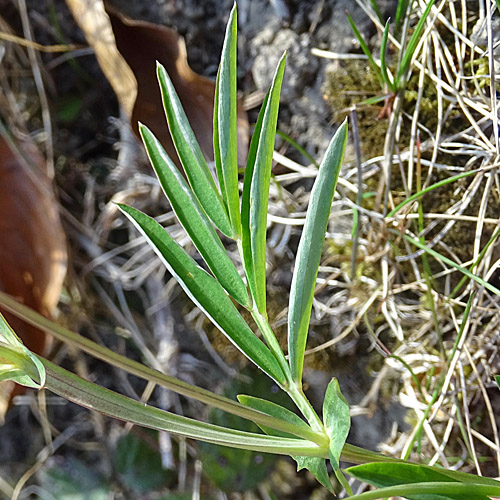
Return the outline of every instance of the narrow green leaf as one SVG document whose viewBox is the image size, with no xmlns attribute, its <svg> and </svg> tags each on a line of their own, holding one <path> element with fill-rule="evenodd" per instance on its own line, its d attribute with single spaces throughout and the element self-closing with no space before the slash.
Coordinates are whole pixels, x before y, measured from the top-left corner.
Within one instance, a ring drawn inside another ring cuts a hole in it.
<svg viewBox="0 0 500 500">
<path fill-rule="evenodd" d="M 378 18 L 381 23 L 383 22 L 383 15 L 378 4 L 377 0 L 370 0 L 370 4 Z"/>
<path fill-rule="evenodd" d="M 250 221 L 251 187 L 257 152 L 258 147 L 262 130 L 262 124 L 267 106 L 271 89 L 269 89 L 262 104 L 254 130 L 250 144 L 244 178 L 244 182 L 241 203 L 242 244 L 243 256 L 243 264 L 247 280 L 251 295 L 255 300 L 257 293 L 257 288 L 253 264 L 253 259 L 251 242 Z"/>
<path fill-rule="evenodd" d="M 227 292 L 243 306 L 249 306 L 249 298 L 246 287 L 235 266 L 229 257 L 221 242 L 219 237 L 196 197 L 187 183 L 175 165 L 166 153 L 158 140 L 146 126 L 140 124 L 139 129 L 152 165 L 163 189 L 177 217 L 212 272 Z"/>
<path fill-rule="evenodd" d="M 309 425 L 296 414 L 284 407 L 273 402 L 247 395 L 242 394 L 237 396 L 238 401 L 242 404 L 291 424 L 301 430 L 309 429 L 311 433 L 310 439 L 317 439 L 318 435 L 309 427 Z M 268 434 L 284 437 L 294 437 L 292 433 L 274 429 L 268 426 L 257 423 L 257 424 L 262 430 Z"/>
<path fill-rule="evenodd" d="M 262 315 L 266 316 L 266 250 L 267 214 L 272 163 L 272 158 L 274 147 L 280 95 L 286 60 L 286 53 L 281 59 L 276 70 L 272 83 L 260 112 L 250 146 L 248 160 L 245 174 L 242 204 L 242 243 L 249 287 L 258 310 Z"/>
<path fill-rule="evenodd" d="M 341 392 L 337 379 L 333 377 L 327 388 L 325 395 L 323 407 L 323 419 L 326 430 L 330 440 L 329 453 L 330 461 L 334 470 L 339 470 L 339 460 L 349 432 L 351 420 L 350 419 L 349 406 Z"/>
<path fill-rule="evenodd" d="M 23 348 L 24 346 L 21 340 L 13 330 L 7 322 L 4 316 L 0 312 L 0 340 L 12 346 L 19 348 Z"/>
<path fill-rule="evenodd" d="M 174 86 L 166 70 L 161 64 L 157 62 L 157 74 L 161 90 L 165 112 L 173 142 L 190 184 L 194 192 L 207 214 L 222 233 L 232 238 L 232 228 L 224 205 L 221 197 L 198 142 L 190 125 Z"/>
<path fill-rule="evenodd" d="M 214 153 L 217 171 L 222 192 L 222 196 L 227 208 L 233 232 L 235 239 L 241 235 L 240 207 L 238 181 L 237 133 L 237 11 L 235 3 L 231 12 L 227 26 L 216 84 L 214 114 Z"/>
<path fill-rule="evenodd" d="M 43 371 L 37 370 L 38 378 L 30 377 L 26 372 L 26 367 L 30 365 L 35 365 L 25 351 L 21 348 L 15 347 L 0 341 L 0 382 L 5 381 L 12 381 L 24 386 L 37 389 L 43 388 L 40 382 L 40 375 Z"/>
<path fill-rule="evenodd" d="M 407 497 L 411 500 L 488 500 L 488 497 L 482 494 L 478 494 L 473 496 L 467 490 L 467 484 L 481 484 L 500 487 L 500 482 L 489 479 L 486 483 L 476 476 L 462 473 L 466 481 L 457 480 L 452 477 L 444 470 L 438 470 L 435 468 L 413 464 L 405 463 L 371 463 L 366 465 L 355 466 L 347 469 L 346 472 L 360 480 L 368 483 L 379 488 L 401 485 L 424 483 L 444 483 L 448 482 L 453 483 L 463 483 L 463 491 L 455 493 L 451 496 L 440 494 L 425 493 L 423 494 L 414 493 Z"/>
<path fill-rule="evenodd" d="M 400 66 L 396 75 L 396 80 L 395 84 L 398 89 L 404 88 L 406 84 L 405 80 L 411 61 L 420 40 L 420 37 L 424 28 L 426 20 L 436 0 L 430 0 L 425 9 L 407 45 L 401 60 Z"/>
<path fill-rule="evenodd" d="M 473 170 L 456 175 L 433 184 L 422 190 L 412 195 L 404 200 L 400 203 L 392 210 L 386 215 L 386 218 L 390 218 L 394 216 L 399 210 L 408 204 L 421 197 L 433 190 L 448 184 L 477 173 L 481 170 L 479 169 Z"/>
<path fill-rule="evenodd" d="M 412 238 L 405 234 L 403 234 L 403 238 L 418 248 L 422 250 L 433 257 L 447 264 L 456 269 L 469 278 L 473 280 L 493 293 L 500 296 L 500 290 L 496 287 L 455 262 L 448 258 L 440 254 L 436 251 L 428 247 L 419 241 Z M 395 230 L 394 232 L 399 235 Z"/>
<path fill-rule="evenodd" d="M 332 201 L 340 170 L 347 140 L 348 125 L 346 120 L 340 127 L 331 141 L 320 167 L 311 195 L 305 223 L 298 249 L 295 268 L 292 280 L 289 305 L 288 338 L 289 360 L 293 379 L 300 384 L 302 378 L 303 362 L 316 280 L 328 221 L 330 214 Z"/>
<path fill-rule="evenodd" d="M 383 95 L 379 95 L 371 97 L 360 102 L 360 105 L 368 106 L 371 105 L 376 104 L 380 102 L 385 101 L 391 97 L 391 95 L 389 94 L 385 94 Z"/>
<path fill-rule="evenodd" d="M 389 74 L 386 58 L 388 38 L 390 22 L 389 18 L 386 23 L 385 28 L 383 34 L 382 41 L 380 49 L 380 64 L 382 77 L 386 85 L 392 92 L 396 91 L 395 86 Z"/>
<path fill-rule="evenodd" d="M 238 395 L 238 400 L 245 405 L 286 422 L 297 426 L 304 429 L 311 429 L 298 415 L 283 407 L 272 402 L 246 395 Z M 327 472 L 326 463 L 325 459 L 321 457 L 315 457 L 297 456 L 293 455 L 292 457 L 297 463 L 297 471 L 304 469 L 309 470 L 323 486 L 333 493 L 333 488 Z M 268 434 L 281 437 L 295 437 L 285 432 L 279 431 L 266 426 L 258 424 L 261 429 Z M 317 437 L 316 433 L 313 434 Z"/>
<path fill-rule="evenodd" d="M 29 308 L 8 295 L 0 291 L 0 304 L 3 308 L 32 325 L 48 332 L 57 339 L 92 356 L 120 369 L 166 388 L 176 393 L 249 420 L 280 429 L 283 422 L 245 406 L 233 400 L 165 374 L 124 356 L 66 328 L 48 319 Z M 355 455 L 360 450 L 355 450 Z"/>
<path fill-rule="evenodd" d="M 363 37 L 357 28 L 352 18 L 348 12 L 346 12 L 347 18 L 353 32 L 358 41 L 363 52 L 367 57 L 370 65 L 380 83 L 380 87 L 384 89 L 384 80 L 382 76 L 381 71 L 379 67 L 375 61 L 371 52 Z"/>
<path fill-rule="evenodd" d="M 228 209 L 225 181 L 224 174 L 222 168 L 221 155 L 219 143 L 219 119 L 218 115 L 219 103 L 219 86 L 220 74 L 217 72 L 214 100 L 213 132 L 214 136 L 213 140 L 214 154 L 214 161 L 216 169 L 217 177 L 220 188 L 222 199 L 226 213 L 230 216 Z"/>
<path fill-rule="evenodd" d="M 40 389 L 44 386 L 46 377 L 44 368 L 35 355 L 28 349 L 24 345 L 20 339 L 5 320 L 4 316 L 0 313 L 0 344 L 3 344 L 0 354 L 0 380 L 12 380 L 20 384 L 33 388 Z M 27 376 L 25 372 L 25 367 L 30 363 L 36 369 L 37 373 L 35 378 Z"/>
<path fill-rule="evenodd" d="M 498 480 L 482 476 L 478 476 L 473 474 L 452 470 L 447 469 L 443 469 L 438 466 L 422 466 L 420 466 L 436 471 L 448 477 L 454 481 L 460 482 L 465 484 L 469 484 L 488 485 L 492 487 L 500 487 L 500 483 Z"/>
<path fill-rule="evenodd" d="M 174 241 L 161 225 L 151 218 L 134 208 L 124 205 L 118 205 L 143 235 L 190 298 L 233 343 L 251 360 L 266 373 L 281 385 L 285 384 L 285 377 L 277 361 L 262 341 L 256 337 L 235 307 L 220 284 L 211 276 L 198 266 L 194 259 L 186 253 L 184 249 Z"/>
<path fill-rule="evenodd" d="M 306 440 L 275 437 L 237 430 L 203 422 L 181 416 L 150 406 L 89 382 L 65 370 L 42 358 L 38 358 L 43 362 L 47 375 L 47 388 L 53 392 L 80 405 L 100 412 L 115 418 L 153 429 L 160 430 L 198 440 L 231 447 L 256 451 L 283 454 L 298 453 L 315 456 L 320 452 L 320 447 Z"/>
<path fill-rule="evenodd" d="M 500 377 L 499 375 L 495 375 L 494 377 L 498 387 L 500 390 Z"/>
<path fill-rule="evenodd" d="M 334 468 L 334 473 L 337 479 L 342 486 L 346 491 L 348 496 L 350 497 L 354 494 L 353 493 L 351 486 L 350 486 L 348 481 L 340 467 L 335 469 Z"/>
<path fill-rule="evenodd" d="M 392 486 L 364 493 L 350 497 L 350 500 L 379 500 L 388 498 L 401 497 L 410 500 L 449 500 L 480 500 L 485 499 L 489 500 L 488 495 L 500 495 L 500 487 L 493 487 L 480 484 L 470 484 L 466 486 L 460 483 L 438 482 L 427 482 L 425 483 L 417 483 Z"/>
<path fill-rule="evenodd" d="M 396 12 L 395 21 L 397 27 L 400 23 L 406 13 L 409 4 L 409 0 L 398 0 L 397 10 Z"/>
</svg>

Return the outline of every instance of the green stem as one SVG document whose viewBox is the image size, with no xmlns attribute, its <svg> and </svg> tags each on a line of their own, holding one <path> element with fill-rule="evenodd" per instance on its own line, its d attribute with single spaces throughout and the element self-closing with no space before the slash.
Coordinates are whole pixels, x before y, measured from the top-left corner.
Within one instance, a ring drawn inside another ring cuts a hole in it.
<svg viewBox="0 0 500 500">
<path fill-rule="evenodd" d="M 323 424 L 309 401 L 306 397 L 301 387 L 297 386 L 297 385 L 294 381 L 287 390 L 289 395 L 301 412 L 307 420 L 312 429 L 325 435 L 326 435 L 325 429 Z"/>
<path fill-rule="evenodd" d="M 279 343 L 271 327 L 270 326 L 267 318 L 259 312 L 255 302 L 254 302 L 251 314 L 267 345 L 280 365 L 287 380 L 288 384 L 291 384 L 292 379 L 290 369 Z M 284 390 L 288 390 L 288 388 L 283 386 Z"/>
<path fill-rule="evenodd" d="M 51 321 L 18 302 L 7 294 L 0 292 L 0 304 L 4 308 L 32 325 L 48 332 L 60 341 L 78 348 L 85 352 L 114 366 L 180 394 L 189 397 L 227 412 L 269 427 L 287 432 L 320 444 L 324 443 L 324 435 L 322 430 L 320 435 L 313 431 L 309 431 L 301 426 L 297 427 L 240 404 L 232 400 L 181 381 L 129 359 Z M 351 445 L 345 444 L 342 454 L 342 459 L 348 462 L 356 464 L 363 464 L 371 462 L 393 462 L 399 460 Z M 308 403 L 299 397 L 294 400 L 301 411 L 308 413 Z M 329 454 L 325 453 L 324 458 L 328 458 Z M 313 417 L 312 422 L 318 417 Z"/>
<path fill-rule="evenodd" d="M 315 411 L 303 392 L 302 387 L 297 386 L 296 382 L 292 380 L 292 377 L 289 364 L 288 364 L 274 333 L 271 328 L 266 318 L 260 314 L 255 306 L 252 311 L 252 316 L 268 345 L 271 351 L 275 356 L 283 370 L 288 381 L 288 385 L 283 388 L 289 395 L 306 419 L 313 430 L 326 436 L 323 424 Z"/>
</svg>

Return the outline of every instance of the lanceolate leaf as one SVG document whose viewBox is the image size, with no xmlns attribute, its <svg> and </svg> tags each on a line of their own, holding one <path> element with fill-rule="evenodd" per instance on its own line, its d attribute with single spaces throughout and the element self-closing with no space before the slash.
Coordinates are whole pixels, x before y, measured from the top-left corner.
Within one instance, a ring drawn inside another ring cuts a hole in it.
<svg viewBox="0 0 500 500">
<path fill-rule="evenodd" d="M 283 454 L 298 453 L 314 456 L 320 452 L 319 447 L 313 443 L 300 439 L 281 438 L 236 430 L 198 421 L 162 410 L 131 399 L 87 381 L 39 357 L 47 373 L 47 388 L 56 393 L 80 405 L 119 419 L 149 428 L 165 431 L 190 438 L 222 445 L 257 451 Z"/>
<path fill-rule="evenodd" d="M 380 51 L 380 59 L 381 73 L 387 88 L 394 92 L 396 90 L 394 85 L 389 74 L 387 65 L 386 56 L 388 38 L 390 22 L 389 19 L 386 24 L 384 29 Z"/>
<path fill-rule="evenodd" d="M 330 461 L 334 470 L 339 471 L 339 460 L 349 432 L 350 426 L 350 417 L 349 406 L 341 392 L 338 381 L 334 378 L 329 384 L 326 391 L 323 406 L 323 416 L 324 424 L 330 439 L 329 453 Z"/>
<path fill-rule="evenodd" d="M 239 237 L 241 233 L 240 207 L 238 181 L 237 134 L 237 97 L 236 93 L 237 81 L 236 73 L 237 69 L 237 16 L 235 4 L 231 12 L 227 27 L 217 78 L 214 111 L 214 151 L 215 161 L 223 198 L 228 210 L 234 237 Z"/>
<path fill-rule="evenodd" d="M 231 341 L 251 360 L 266 373 L 280 384 L 285 384 L 285 378 L 281 369 L 276 360 L 265 345 L 257 338 L 243 319 L 219 283 L 211 276 L 198 266 L 192 257 L 168 235 L 164 228 L 153 219 L 133 208 L 125 205 L 118 205 L 144 236 L 172 274 L 192 300 Z"/>
<path fill-rule="evenodd" d="M 212 272 L 227 292 L 241 304 L 245 306 L 249 306 L 249 299 L 246 287 L 237 270 L 224 248 L 216 232 L 196 197 L 187 183 L 168 156 L 159 142 L 147 127 L 140 125 L 140 130 L 148 155 L 162 187 L 178 218 Z"/>
<path fill-rule="evenodd" d="M 248 280 L 250 289 L 258 310 L 262 315 L 266 315 L 266 249 L 267 215 L 271 171 L 281 88 L 285 67 L 286 55 L 283 55 L 276 70 L 272 83 L 261 110 L 251 143 L 244 183 L 244 190 L 242 204 L 242 239 L 246 270 L 251 272 Z"/>
<path fill-rule="evenodd" d="M 250 191 L 255 164 L 255 160 L 258 146 L 262 128 L 262 123 L 269 98 L 270 90 L 269 89 L 262 104 L 254 130 L 250 145 L 245 173 L 241 204 L 242 245 L 243 253 L 243 264 L 247 278 L 248 285 L 252 296 L 255 298 L 257 294 L 252 252 L 250 226 L 249 222 L 250 212 Z"/>
<path fill-rule="evenodd" d="M 311 195 L 305 223 L 297 254 L 296 263 L 292 281 L 289 305 L 288 340 L 289 360 L 293 378 L 297 382 L 301 383 L 304 356 L 316 279 L 333 197 L 346 145 L 348 128 L 346 120 L 336 133 L 329 146 L 319 170 Z"/>
<path fill-rule="evenodd" d="M 481 494 L 477 494 L 473 495 L 467 491 L 467 484 L 488 485 L 492 487 L 500 487 L 500 482 L 491 479 L 474 476 L 462 473 L 454 477 L 452 476 L 454 471 L 439 470 L 427 466 L 405 463 L 371 463 L 363 465 L 348 468 L 346 472 L 362 481 L 366 482 L 380 488 L 392 486 L 419 483 L 444 483 L 448 482 L 455 483 L 464 483 L 463 492 L 457 492 L 452 495 L 432 494 L 427 493 L 421 494 L 416 493 L 406 497 L 412 500 L 488 500 L 488 496 Z"/>
<path fill-rule="evenodd" d="M 259 398 L 247 395 L 238 395 L 237 398 L 240 403 L 244 405 L 284 421 L 302 428 L 305 430 L 310 429 L 310 439 L 313 440 L 318 438 L 318 434 L 311 430 L 308 424 L 297 415 L 286 408 L 275 403 Z M 259 423 L 257 424 L 265 433 L 283 437 L 293 437 L 291 434 L 283 431 L 273 429 L 268 426 Z"/>
<path fill-rule="evenodd" d="M 245 405 L 291 424 L 310 429 L 308 425 L 297 415 L 289 410 L 281 406 L 266 400 L 245 395 L 239 395 L 238 400 Z M 327 471 L 325 459 L 321 457 L 298 456 L 292 455 L 292 457 L 297 463 L 297 470 L 299 471 L 305 468 L 309 470 L 323 486 L 333 493 L 333 489 Z M 259 425 L 263 431 L 270 435 L 282 437 L 294 437 L 287 433 L 273 429 L 264 425 Z"/>
<path fill-rule="evenodd" d="M 207 214 L 222 233 L 232 238 L 232 230 L 228 216 L 220 195 L 197 140 L 187 118 L 171 80 L 164 67 L 158 63 L 157 72 L 163 99 L 164 107 L 172 139 L 193 191 Z"/>
<path fill-rule="evenodd" d="M 186 397 L 194 399 L 203 403 L 249 420 L 273 427 L 274 426 L 303 438 L 307 438 L 297 426 L 283 425 L 283 421 L 254 410 L 224 396 L 209 391 L 200 387 L 190 384 L 151 368 L 139 362 L 126 357 L 122 355 L 47 319 L 14 299 L 0 291 L 0 303 L 2 307 L 28 323 L 48 332 L 57 339 L 89 354 L 127 372 L 148 381 L 153 382 Z M 369 457 L 364 460 L 374 459 Z M 363 452 L 365 456 L 367 452 Z"/>
<path fill-rule="evenodd" d="M 395 19 L 396 26 L 398 26 L 405 15 L 408 7 L 409 1 L 410 0 L 400 0 L 398 2 Z"/>
</svg>

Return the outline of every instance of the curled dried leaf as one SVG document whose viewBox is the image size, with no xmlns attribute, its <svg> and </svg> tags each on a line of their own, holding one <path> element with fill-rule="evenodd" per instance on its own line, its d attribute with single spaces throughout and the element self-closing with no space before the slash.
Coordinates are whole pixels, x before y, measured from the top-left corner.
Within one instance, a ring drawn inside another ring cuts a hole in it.
<svg viewBox="0 0 500 500">
<path fill-rule="evenodd" d="M 57 305 L 66 271 L 67 254 L 65 237 L 59 217 L 58 206 L 49 180 L 45 173 L 45 164 L 42 156 L 33 144 L 25 143 L 17 145 L 8 143 L 4 138 L 0 139 L 0 290 L 9 293 L 30 307 L 49 318 Z M 48 345 L 45 333 L 29 325 L 12 315 L 1 310 L 11 326 L 29 349 L 37 353 L 43 353 Z M 12 395 L 8 387 L 4 385 L 0 393 L 0 420 Z"/>
<path fill-rule="evenodd" d="M 137 125 L 139 121 L 147 125 L 160 141 L 171 158 L 177 162 L 177 156 L 167 128 L 165 116 L 161 107 L 161 96 L 156 76 L 156 61 L 164 66 L 170 77 L 206 159 L 213 160 L 213 108 L 215 89 L 215 82 L 194 72 L 188 64 L 186 46 L 184 40 L 175 30 L 157 24 L 133 20 L 108 7 L 107 8 L 118 49 L 125 59 L 136 77 L 138 85 L 137 96 L 133 109 L 131 122 L 135 132 L 138 133 Z M 239 165 L 245 164 L 248 145 L 248 117 L 239 102 L 238 118 Z"/>
</svg>

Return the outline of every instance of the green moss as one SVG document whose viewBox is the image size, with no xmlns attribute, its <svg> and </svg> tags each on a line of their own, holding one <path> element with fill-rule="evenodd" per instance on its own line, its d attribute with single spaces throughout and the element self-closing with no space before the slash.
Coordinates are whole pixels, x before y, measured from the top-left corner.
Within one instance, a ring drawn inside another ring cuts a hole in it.
<svg viewBox="0 0 500 500">
<path fill-rule="evenodd" d="M 355 105 L 357 111 L 362 154 L 365 159 L 382 153 L 387 127 L 387 121 L 379 117 L 383 104 L 366 105 L 365 101 L 381 94 L 379 82 L 366 62 L 358 60 L 347 60 L 340 63 L 337 70 L 328 73 L 324 90 L 328 103 L 333 113 L 335 121 L 342 121 L 349 113 L 351 108 Z"/>
</svg>

